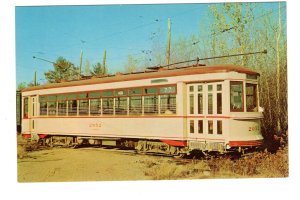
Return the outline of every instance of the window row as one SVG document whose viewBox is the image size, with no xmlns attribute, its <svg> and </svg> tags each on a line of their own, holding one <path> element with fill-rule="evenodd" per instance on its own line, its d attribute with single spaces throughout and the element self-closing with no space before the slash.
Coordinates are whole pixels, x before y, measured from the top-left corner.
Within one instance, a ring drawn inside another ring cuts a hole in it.
<svg viewBox="0 0 300 200">
<path fill-rule="evenodd" d="M 190 120 L 189 123 L 189 131 L 192 135 L 193 134 L 196 132 L 199 134 L 203 134 L 204 132 L 204 121 L 202 120 Z M 214 121 L 212 120 L 207 120 L 208 135 L 209 134 L 213 134 L 214 132 Z M 223 133 L 222 128 L 222 122 L 221 120 L 217 120 L 217 128 L 216 132 L 217 134 L 221 134 Z M 195 127 L 197 127 L 197 130 L 195 130 Z"/>
<path fill-rule="evenodd" d="M 40 102 L 40 115 L 43 116 L 47 115 L 52 116 L 56 115 L 61 116 L 92 115 L 141 115 L 164 114 L 176 114 L 176 95 L 169 94 L 167 95 L 161 95 L 141 96 L 106 98 L 89 99 L 58 101 L 52 101 Z"/>
<path fill-rule="evenodd" d="M 158 87 L 138 88 L 124 89 L 110 90 L 98 91 L 88 92 L 76 93 L 62 94 L 54 95 L 40 96 L 39 99 L 40 102 L 59 101 L 74 100 L 95 99 L 103 98 L 116 97 L 140 96 L 162 95 L 171 94 L 176 94 L 176 86 L 164 86 L 162 87 Z"/>
</svg>

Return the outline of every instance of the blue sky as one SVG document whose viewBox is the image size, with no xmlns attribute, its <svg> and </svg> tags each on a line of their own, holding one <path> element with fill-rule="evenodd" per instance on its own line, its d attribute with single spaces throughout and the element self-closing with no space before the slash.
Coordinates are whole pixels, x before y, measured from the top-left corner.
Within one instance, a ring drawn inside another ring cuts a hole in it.
<svg viewBox="0 0 300 200">
<path fill-rule="evenodd" d="M 83 70 L 84 72 L 85 59 L 89 60 L 91 67 L 98 62 L 102 62 L 104 49 L 107 51 L 107 64 L 110 73 L 114 73 L 118 71 L 123 71 L 129 54 L 139 57 L 144 55 L 143 51 L 151 50 L 153 43 L 153 36 L 160 36 L 159 40 L 163 48 L 167 41 L 167 22 L 169 17 L 172 22 L 172 40 L 193 34 L 197 35 L 200 31 L 200 23 L 204 24 L 207 23 L 208 9 L 209 4 L 152 4 L 148 5 L 129 5 L 75 6 L 17 6 L 15 10 L 16 14 L 16 75 L 17 84 L 23 82 L 32 82 L 34 71 L 37 71 L 37 80 L 41 83 L 45 83 L 44 72 L 53 68 L 52 64 L 37 59 L 33 59 L 34 56 L 52 61 L 55 61 L 60 55 L 78 66 L 79 64 L 80 51 L 83 50 Z"/>
<path fill-rule="evenodd" d="M 52 68 L 52 64 L 32 58 L 34 56 L 53 61 L 62 56 L 79 66 L 79 57 L 81 49 L 83 50 L 83 67 L 87 58 L 91 65 L 102 61 L 104 49 L 107 51 L 107 63 L 110 73 L 124 70 L 124 66 L 127 61 L 127 55 L 132 54 L 136 56 L 142 56 L 142 51 L 151 49 L 153 43 L 151 37 L 159 31 L 162 37 L 163 43 L 167 42 L 167 21 L 170 16 L 172 23 L 172 39 L 182 36 L 187 36 L 191 34 L 199 32 L 199 23 L 208 10 L 208 4 L 167 4 L 163 5 L 122 5 L 88 6 L 54 6 L 16 7 L 16 43 L 17 83 L 32 81 L 34 72 L 36 69 L 39 82 L 45 82 L 44 77 L 44 72 Z"/>
</svg>

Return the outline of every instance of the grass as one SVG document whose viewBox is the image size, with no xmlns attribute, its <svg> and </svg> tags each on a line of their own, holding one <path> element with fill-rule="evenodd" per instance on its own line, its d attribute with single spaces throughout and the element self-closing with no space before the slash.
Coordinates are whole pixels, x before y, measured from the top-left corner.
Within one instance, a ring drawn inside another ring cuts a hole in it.
<svg viewBox="0 0 300 200">
<path fill-rule="evenodd" d="M 258 152 L 250 156 L 244 157 L 236 160 L 232 160 L 228 158 L 216 158 L 208 160 L 192 160 L 184 164 L 179 164 L 171 160 L 166 162 L 163 159 L 155 162 L 149 161 L 146 164 L 144 175 L 152 177 L 155 180 L 165 180 L 188 179 L 217 178 L 269 178 L 288 177 L 289 172 L 288 169 L 288 148 L 286 147 L 279 150 L 273 154 L 267 151 L 263 152 Z"/>
<path fill-rule="evenodd" d="M 28 152 L 31 151 L 37 150 L 39 149 L 39 145 L 37 141 L 29 141 L 25 139 L 19 134 L 17 136 L 17 157 L 20 159 L 24 159 L 22 158 L 28 157 Z"/>
</svg>

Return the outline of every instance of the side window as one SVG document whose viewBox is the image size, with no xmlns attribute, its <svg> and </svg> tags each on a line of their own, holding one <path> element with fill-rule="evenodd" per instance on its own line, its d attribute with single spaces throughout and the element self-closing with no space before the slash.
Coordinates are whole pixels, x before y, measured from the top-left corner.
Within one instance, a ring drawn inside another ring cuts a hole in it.
<svg viewBox="0 0 300 200">
<path fill-rule="evenodd" d="M 102 98 L 102 114 L 105 115 L 113 115 L 114 113 L 114 98 L 112 97 L 113 95 L 113 91 L 111 90 L 106 90 L 108 91 L 103 91 L 102 94 L 103 97 L 107 97 L 106 98 Z"/>
<path fill-rule="evenodd" d="M 56 115 L 56 101 L 49 101 L 51 102 L 47 102 L 48 110 L 48 115 Z"/>
<path fill-rule="evenodd" d="M 230 85 L 230 108 L 231 112 L 242 112 L 243 110 L 243 82 L 231 82 Z"/>
<path fill-rule="evenodd" d="M 176 87 L 174 86 L 168 86 L 164 87 L 161 87 L 159 90 L 160 94 L 175 93 L 176 93 Z"/>
<path fill-rule="evenodd" d="M 88 94 L 86 93 L 79 93 L 78 96 L 78 103 L 79 109 L 78 107 L 79 113 L 79 115 L 88 115 L 89 113 L 89 105 Z"/>
<path fill-rule="evenodd" d="M 142 97 L 140 96 L 132 96 L 131 98 L 130 96 L 129 105 L 129 113 L 132 115 L 141 115 L 142 113 Z"/>
<path fill-rule="evenodd" d="M 127 97 L 119 97 L 115 98 L 115 114 L 118 115 L 127 115 Z"/>
<path fill-rule="evenodd" d="M 176 86 L 164 86 L 159 88 L 160 98 L 160 114 L 176 114 Z"/>
<path fill-rule="evenodd" d="M 28 118 L 28 97 L 25 97 L 24 100 L 23 114 L 23 118 Z"/>
<path fill-rule="evenodd" d="M 115 115 L 127 115 L 127 104 L 128 100 L 127 100 L 128 98 L 123 96 L 126 96 L 126 93 L 127 91 L 123 89 L 124 90 L 116 90 L 114 91 L 115 95 L 114 93 L 115 99 Z"/>
<path fill-rule="evenodd" d="M 67 111 L 67 106 L 66 95 L 59 95 L 57 96 L 58 106 L 58 115 L 66 115 Z"/>
<path fill-rule="evenodd" d="M 88 95 L 90 99 L 90 115 L 101 115 L 101 105 L 100 92 L 96 92 L 98 91 L 94 92 L 90 92 Z"/>
<path fill-rule="evenodd" d="M 222 122 L 221 120 L 217 120 L 217 134 L 222 134 L 223 133 Z"/>
<path fill-rule="evenodd" d="M 77 101 L 79 101 L 79 115 L 88 115 L 89 109 L 89 100 L 87 99 L 82 99 Z"/>
<path fill-rule="evenodd" d="M 222 84 L 218 84 L 217 87 L 217 114 L 222 114 Z"/>
<path fill-rule="evenodd" d="M 160 113 L 163 114 L 176 114 L 176 95 L 161 95 L 160 98 Z"/>
<path fill-rule="evenodd" d="M 158 96 L 145 96 L 144 99 L 144 114 L 147 115 L 154 114 L 158 114 Z"/>
<path fill-rule="evenodd" d="M 194 127 L 194 120 L 190 120 L 190 129 L 189 127 L 190 133 L 194 133 L 195 132 Z"/>
<path fill-rule="evenodd" d="M 39 97 L 40 109 L 40 116 L 44 116 L 47 115 L 47 97 L 45 96 L 41 96 Z"/>
<path fill-rule="evenodd" d="M 208 134 L 213 134 L 213 120 L 208 120 Z"/>
<path fill-rule="evenodd" d="M 101 100 L 99 99 L 91 99 L 90 102 L 90 114 L 93 115 L 100 115 L 101 113 Z"/>
<path fill-rule="evenodd" d="M 75 94 L 70 94 L 67 96 L 68 100 L 68 115 L 71 116 L 77 115 L 77 95 Z"/>
<path fill-rule="evenodd" d="M 48 96 L 47 99 L 48 115 L 51 115 L 52 116 L 57 114 L 57 98 L 54 94 L 53 96 Z"/>
<path fill-rule="evenodd" d="M 77 115 L 77 100 L 69 100 L 68 103 L 68 115 L 72 116 Z"/>
<path fill-rule="evenodd" d="M 197 107 L 197 114 L 203 114 L 203 106 L 204 102 L 203 99 L 204 101 L 203 90 L 203 85 L 198 85 L 197 88 L 197 97 L 196 95 L 197 99 L 197 103 L 196 101 Z"/>
<path fill-rule="evenodd" d="M 114 99 L 115 98 L 103 98 L 102 101 L 102 109 L 103 115 L 113 115 Z"/>
<path fill-rule="evenodd" d="M 145 88 L 144 91 L 144 95 L 148 95 L 146 96 L 144 96 L 144 113 L 145 115 L 158 114 L 158 98 L 157 91 L 158 93 L 158 88 L 152 87 L 150 88 Z"/>
<path fill-rule="evenodd" d="M 198 132 L 199 134 L 203 134 L 203 120 L 198 120 Z"/>
<path fill-rule="evenodd" d="M 189 104 L 188 113 L 191 114 L 195 114 L 194 110 L 195 108 L 194 102 L 195 103 L 194 97 L 195 99 L 194 90 L 194 85 L 190 85 L 188 88 L 188 92 L 189 92 L 188 96 L 189 100 L 188 98 Z"/>
<path fill-rule="evenodd" d="M 215 85 L 208 85 L 208 101 L 207 99 L 208 103 L 208 114 L 213 114 L 213 92 L 212 94 L 213 90 L 213 86 Z"/>
<path fill-rule="evenodd" d="M 189 114 L 194 114 L 194 94 L 190 94 L 189 97 Z"/>
</svg>

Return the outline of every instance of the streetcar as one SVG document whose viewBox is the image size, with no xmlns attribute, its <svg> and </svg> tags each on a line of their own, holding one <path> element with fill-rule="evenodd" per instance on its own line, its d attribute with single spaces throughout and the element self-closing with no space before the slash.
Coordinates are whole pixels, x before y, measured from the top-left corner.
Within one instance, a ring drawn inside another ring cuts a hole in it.
<svg viewBox="0 0 300 200">
<path fill-rule="evenodd" d="M 24 138 L 36 139 L 46 145 L 76 146 L 85 144 L 134 149 L 139 152 L 149 152 L 161 153 L 176 156 L 189 155 L 192 151 L 224 153 L 258 148 L 262 145 L 263 139 L 260 122 L 263 116 L 262 110 L 259 103 L 259 73 L 246 67 L 235 65 L 218 65 L 212 66 L 193 65 L 182 67 L 156 67 L 139 72 L 110 75 L 82 80 L 48 84 L 31 87 L 22 90 L 22 134 Z"/>
</svg>

